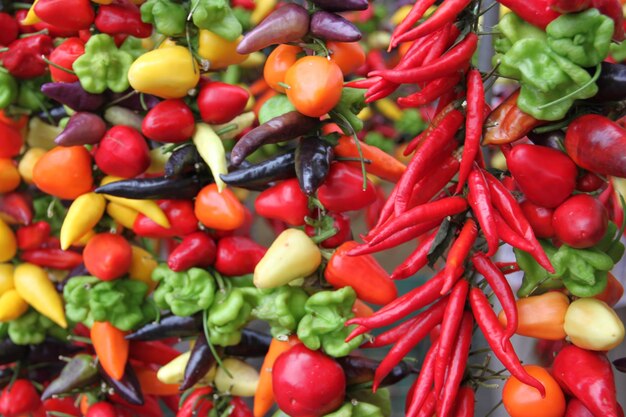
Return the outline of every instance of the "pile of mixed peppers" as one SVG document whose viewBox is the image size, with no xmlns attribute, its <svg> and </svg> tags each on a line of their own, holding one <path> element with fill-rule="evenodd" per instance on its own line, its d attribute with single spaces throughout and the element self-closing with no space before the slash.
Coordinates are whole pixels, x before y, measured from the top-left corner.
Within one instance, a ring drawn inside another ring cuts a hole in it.
<svg viewBox="0 0 626 417">
<path fill-rule="evenodd" d="M 43 416 L 195 416 L 390 417 L 392 410 L 388 386 L 410 377 L 404 416 L 474 416 L 476 390 L 503 381 L 502 403 L 510 417 L 620 416 L 613 371 L 626 372 L 626 357 L 610 363 L 605 353 L 624 342 L 624 326 L 613 309 L 624 289 L 611 271 L 624 255 L 624 179 L 626 175 L 626 76 L 623 7 L 618 0 L 499 0 L 505 12 L 495 28 L 482 24 L 491 7 L 478 0 L 421 0 L 393 9 L 363 0 L 313 0 L 304 3 L 269 0 L 37 0 L 0 3 L 0 410 L 3 417 Z M 539 339 L 544 363 L 523 365 L 511 341 L 513 334 Z M 415 249 L 389 274 L 373 256 L 407 243 Z M 489 72 L 477 69 L 477 49 L 492 36 L 496 53 Z M 399 296 L 394 280 L 427 275 L 426 282 Z M 471 345 L 478 328 L 489 345 L 488 353 Z M 257 240 L 262 226 L 275 236 L 268 248 Z M 507 276 L 516 271 L 524 275 L 516 295 Z M 373 359 L 365 350 L 391 346 L 382 360 Z M 355 239 L 351 222 L 365 223 L 367 229 Z M 417 361 L 412 356 L 421 343 L 427 354 Z M 502 258 L 502 244 L 514 248 L 510 259 Z M 506 369 L 489 369 L 492 354 Z"/>
</svg>

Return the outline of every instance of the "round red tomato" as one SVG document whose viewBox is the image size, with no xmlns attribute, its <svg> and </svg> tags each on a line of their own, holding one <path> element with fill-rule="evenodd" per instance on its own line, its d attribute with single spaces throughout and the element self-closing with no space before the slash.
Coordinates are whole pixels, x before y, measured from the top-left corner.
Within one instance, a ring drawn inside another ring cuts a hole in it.
<svg viewBox="0 0 626 417">
<path fill-rule="evenodd" d="M 346 377 L 340 365 L 330 357 L 319 351 L 312 351 L 303 344 L 298 344 L 279 356 L 274 364 L 272 371 L 272 384 L 276 402 L 280 409 L 292 417 L 319 417 L 335 410 L 343 403 L 346 386 Z"/>
<path fill-rule="evenodd" d="M 89 273 L 98 278 L 107 281 L 116 279 L 124 275 L 129 271 L 132 260 L 132 248 L 126 239 L 122 236 L 109 233 L 104 233 L 96 235 L 90 239 L 85 247 L 83 254 L 84 264 Z"/>
<path fill-rule="evenodd" d="M 553 218 L 553 224 L 556 238 L 568 245 L 575 248 L 587 248 L 595 245 L 603 238 L 608 226 L 608 214 L 606 209 L 599 200 L 586 194 L 580 194 L 571 197 L 564 202 L 554 211 Z"/>
<path fill-rule="evenodd" d="M 545 398 L 542 398 L 540 394 L 536 389 L 521 382 L 516 378 L 511 376 L 506 382 L 503 388 L 502 397 L 504 407 L 511 417 L 563 417 L 566 405 L 564 395 L 558 384 L 546 369 L 535 365 L 527 365 L 523 367 L 530 375 L 537 379 L 544 385 L 546 392 Z"/>
</svg>

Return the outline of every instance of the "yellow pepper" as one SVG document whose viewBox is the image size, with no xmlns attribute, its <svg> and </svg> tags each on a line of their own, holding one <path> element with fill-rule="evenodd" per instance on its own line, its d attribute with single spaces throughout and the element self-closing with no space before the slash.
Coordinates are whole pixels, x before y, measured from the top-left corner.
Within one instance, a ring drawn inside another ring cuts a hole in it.
<svg viewBox="0 0 626 417">
<path fill-rule="evenodd" d="M 366 121 L 370 119 L 373 115 L 373 113 L 370 107 L 364 107 L 359 113 L 357 116 L 360 120 Z"/>
<path fill-rule="evenodd" d="M 37 23 L 41 22 L 41 20 L 35 13 L 35 7 L 37 4 L 39 0 L 35 0 L 29 9 L 27 14 L 26 16 L 20 23 L 25 26 L 33 25 Z"/>
<path fill-rule="evenodd" d="M 315 272 L 321 263 L 321 254 L 317 245 L 308 237 L 304 231 L 297 229 L 287 229 L 280 234 L 275 240 L 255 268 L 253 281 L 256 288 L 275 288 L 289 283 L 300 278 L 304 278 Z"/>
<path fill-rule="evenodd" d="M 253 25 L 257 25 L 259 23 L 273 11 L 277 4 L 277 0 L 255 0 L 255 8 L 250 16 L 250 20 Z"/>
<path fill-rule="evenodd" d="M 91 229 L 72 244 L 75 246 L 85 246 L 92 237 L 96 235 L 96 232 L 92 229 Z"/>
<path fill-rule="evenodd" d="M 9 261 L 16 255 L 17 251 L 17 241 L 15 235 L 11 229 L 8 225 L 4 220 L 0 219 L 0 262 L 5 262 Z"/>
<path fill-rule="evenodd" d="M 400 120 L 403 114 L 402 110 L 391 100 L 387 98 L 385 98 L 375 102 L 376 108 L 386 117 L 392 121 L 396 121 Z"/>
<path fill-rule="evenodd" d="M 202 158 L 207 164 L 211 172 L 219 192 L 226 188 L 226 184 L 220 179 L 220 174 L 227 174 L 228 172 L 224 146 L 222 140 L 208 124 L 198 123 L 195 130 L 192 140 Z"/>
<path fill-rule="evenodd" d="M 218 367 L 215 377 L 215 386 L 219 392 L 228 392 L 232 395 L 248 397 L 254 396 L 257 388 L 260 376 L 257 370 L 247 363 L 235 358 L 227 358 L 223 360 L 223 367 Z"/>
<path fill-rule="evenodd" d="M 230 65 L 241 63 L 247 59 L 248 55 L 244 55 L 237 53 L 236 49 L 243 36 L 234 41 L 229 41 L 207 30 L 201 29 L 199 35 L 198 46 L 198 53 L 200 57 L 208 61 L 210 70 L 225 68 Z"/>
<path fill-rule="evenodd" d="M 133 209 L 123 205 L 111 202 L 107 205 L 106 210 L 107 214 L 117 222 L 127 229 L 132 229 L 135 220 L 138 216 L 139 212 Z"/>
<path fill-rule="evenodd" d="M 132 254 L 132 259 L 130 268 L 128 272 L 130 278 L 136 280 L 143 282 L 148 285 L 150 293 L 157 286 L 157 282 L 152 280 L 151 277 L 153 271 L 158 265 L 157 261 L 154 258 L 149 252 L 142 248 L 131 244 Z"/>
<path fill-rule="evenodd" d="M 14 277 L 14 281 L 15 289 L 21 297 L 37 311 L 62 327 L 67 329 L 67 323 L 63 306 L 63 302 L 54 285 L 49 278 L 45 270 L 38 266 L 28 263 L 22 263 L 15 268 Z"/>
<path fill-rule="evenodd" d="M 133 209 L 149 218 L 164 228 L 170 228 L 170 223 L 165 214 L 155 202 L 151 200 L 132 199 L 119 197 L 103 194 L 105 198 L 111 202 Z M 123 179 L 118 177 L 106 176 L 101 182 L 102 185 L 121 180 Z"/>
<path fill-rule="evenodd" d="M 15 320 L 24 314 L 28 310 L 29 306 L 27 302 L 21 297 L 15 289 L 13 289 L 6 292 L 0 296 L 0 322 Z"/>
<path fill-rule="evenodd" d="M 157 379 L 166 384 L 180 384 L 184 378 L 184 372 L 190 357 L 191 350 L 180 355 L 159 369 L 157 373 Z M 216 368 L 215 364 L 196 385 L 209 385 L 214 380 L 217 368 Z"/>
<path fill-rule="evenodd" d="M 39 147 L 46 150 L 50 150 L 57 146 L 54 140 L 63 130 L 63 128 L 46 123 L 37 117 L 34 117 L 30 119 L 28 126 L 28 132 L 26 138 L 26 143 L 31 147 Z"/>
<path fill-rule="evenodd" d="M 396 10 L 389 19 L 391 23 L 395 26 L 396 26 L 403 21 L 408 14 L 412 8 L 412 5 L 404 5 Z"/>
<path fill-rule="evenodd" d="M 0 295 L 14 288 L 13 276 L 14 274 L 14 268 L 13 264 L 8 263 L 0 264 Z"/>
<path fill-rule="evenodd" d="M 24 154 L 21 159 L 18 165 L 18 171 L 23 180 L 28 184 L 33 184 L 33 169 L 35 165 L 39 160 L 47 151 L 42 148 L 34 147 L 28 149 Z"/>
<path fill-rule="evenodd" d="M 65 250 L 95 227 L 104 214 L 106 202 L 104 197 L 100 194 L 90 192 L 82 195 L 75 199 L 72 203 L 63 222 L 60 232 L 60 238 L 61 248 Z"/>
<path fill-rule="evenodd" d="M 220 131 L 220 130 L 235 124 L 235 128 L 231 130 L 228 130 L 218 136 L 223 140 L 228 140 L 233 139 L 243 131 L 252 125 L 256 119 L 256 116 L 254 112 L 250 111 L 241 114 L 237 116 L 229 122 L 222 124 L 214 125 L 210 125 L 212 129 L 216 132 Z"/>
<path fill-rule="evenodd" d="M 265 63 L 266 59 L 266 55 L 259 51 L 255 51 L 257 52 L 253 52 L 240 64 L 241 68 L 247 69 L 254 68 L 259 68 Z"/>
<path fill-rule="evenodd" d="M 131 86 L 136 90 L 143 93 L 152 94 L 162 98 L 181 98 L 187 95 L 188 91 L 196 86 L 200 78 L 200 72 L 196 61 L 187 48 L 180 46 L 155 49 L 144 54 L 134 61 L 128 72 L 128 79 Z"/>
<path fill-rule="evenodd" d="M 624 340 L 625 332 L 624 325 L 613 309 L 604 302 L 594 298 L 580 298 L 570 304 L 565 315 L 564 326 L 565 332 L 572 343 L 577 346 L 584 349 L 599 351 L 608 351 L 618 346 Z"/>
</svg>

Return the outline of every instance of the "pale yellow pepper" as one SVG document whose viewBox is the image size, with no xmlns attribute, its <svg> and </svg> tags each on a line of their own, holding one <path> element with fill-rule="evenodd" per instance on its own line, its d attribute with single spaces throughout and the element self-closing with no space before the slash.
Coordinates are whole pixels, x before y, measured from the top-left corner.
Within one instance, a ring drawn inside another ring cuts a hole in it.
<svg viewBox="0 0 626 417">
<path fill-rule="evenodd" d="M 220 174 L 227 174 L 228 172 L 225 150 L 222 140 L 208 124 L 202 123 L 198 123 L 192 138 L 193 143 L 196 147 L 199 154 L 209 167 L 219 192 L 226 188 L 224 181 L 220 178 Z"/>
<path fill-rule="evenodd" d="M 15 268 L 14 277 L 14 281 L 15 289 L 21 297 L 37 311 L 62 327 L 67 329 L 67 323 L 63 306 L 63 301 L 45 270 L 39 266 L 28 263 L 22 263 Z"/>
<path fill-rule="evenodd" d="M 104 214 L 106 202 L 104 197 L 100 194 L 90 192 L 82 195 L 75 199 L 69 208 L 62 225 L 60 232 L 60 241 L 62 250 L 66 250 L 73 244 L 95 227 Z"/>
<path fill-rule="evenodd" d="M 163 146 L 150 150 L 150 158 L 151 162 L 147 170 L 146 169 L 146 174 L 162 174 L 164 171 L 166 163 L 169 158 L 169 154 L 164 153 L 163 151 L 168 145 Z"/>
<path fill-rule="evenodd" d="M 257 388 L 260 376 L 257 370 L 247 363 L 235 358 L 225 358 L 223 361 L 223 367 L 218 367 L 214 383 L 219 392 L 227 392 L 233 395 L 238 396 L 249 397 L 254 396 Z"/>
<path fill-rule="evenodd" d="M 9 261 L 16 255 L 17 251 L 17 242 L 16 237 L 12 230 L 4 220 L 0 219 L 0 262 L 5 262 Z"/>
<path fill-rule="evenodd" d="M 564 324 L 564 330 L 571 342 L 578 347 L 585 349 L 599 351 L 608 351 L 618 346 L 624 340 L 625 332 L 624 325 L 614 310 L 604 302 L 594 298 L 580 298 L 570 304 L 565 315 Z"/>
<path fill-rule="evenodd" d="M 198 41 L 198 55 L 203 59 L 208 61 L 208 69 L 212 70 L 225 68 L 230 65 L 236 64 L 240 64 L 248 58 L 247 54 L 241 54 L 237 53 L 236 49 L 243 36 L 234 41 L 230 41 L 223 38 L 210 31 L 202 29 L 199 34 Z"/>
<path fill-rule="evenodd" d="M 387 98 L 384 98 L 374 103 L 376 107 L 384 116 L 393 121 L 397 121 L 401 119 L 403 112 L 396 104 L 396 103 L 391 100 Z"/>
<path fill-rule="evenodd" d="M 137 91 L 158 96 L 164 99 L 185 97 L 197 84 L 200 78 L 200 72 L 196 61 L 187 48 L 180 46 L 155 49 L 144 54 L 134 61 L 128 72 L 128 79 L 131 86 Z"/>
<path fill-rule="evenodd" d="M 117 222 L 127 229 L 132 229 L 135 221 L 139 213 L 138 211 L 123 205 L 113 202 L 109 202 L 106 209 L 107 214 Z"/>
<path fill-rule="evenodd" d="M 14 288 L 14 283 L 13 279 L 14 273 L 14 268 L 13 264 L 8 263 L 0 264 L 0 295 Z"/>
<path fill-rule="evenodd" d="M 151 253 L 140 247 L 131 244 L 132 254 L 132 259 L 130 268 L 128 272 L 130 278 L 136 280 L 143 282 L 149 286 L 149 292 L 153 291 L 157 285 L 157 282 L 151 279 L 152 271 L 159 265 Z"/>
<path fill-rule="evenodd" d="M 159 369 L 157 373 L 157 379 L 163 383 L 168 384 L 181 384 L 184 378 L 184 372 L 190 357 L 191 351 L 183 353 Z M 215 378 L 217 367 L 214 365 L 196 385 L 209 385 Z"/>
<path fill-rule="evenodd" d="M 35 165 L 43 155 L 47 152 L 44 148 L 34 147 L 28 149 L 24 154 L 20 160 L 18 167 L 18 171 L 24 182 L 28 184 L 33 184 L 33 169 Z"/>
<path fill-rule="evenodd" d="M 15 289 L 13 289 L 6 292 L 0 296 L 0 322 L 15 320 L 24 314 L 29 309 L 29 305 L 19 294 Z"/>
<path fill-rule="evenodd" d="M 57 146 L 54 141 L 59 134 L 63 131 L 63 128 L 46 123 L 37 117 L 34 117 L 30 119 L 28 126 L 28 132 L 26 136 L 26 143 L 31 147 L 39 147 L 48 150 L 50 150 Z"/>
</svg>

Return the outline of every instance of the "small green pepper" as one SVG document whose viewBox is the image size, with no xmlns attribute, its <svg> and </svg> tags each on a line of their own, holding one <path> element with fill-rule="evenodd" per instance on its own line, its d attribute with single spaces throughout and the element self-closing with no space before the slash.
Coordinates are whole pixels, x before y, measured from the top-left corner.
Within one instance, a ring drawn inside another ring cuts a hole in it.
<svg viewBox="0 0 626 417">
<path fill-rule="evenodd" d="M 617 62 L 623 62 L 626 58 L 626 41 L 623 41 L 619 43 L 614 43 L 610 44 L 609 51 L 609 55 Z"/>
<path fill-rule="evenodd" d="M 90 93 L 97 94 L 102 93 L 108 88 L 114 92 L 123 92 L 128 89 L 129 83 L 127 75 L 130 67 L 133 61 L 132 55 L 117 48 L 112 37 L 106 34 L 92 35 L 85 45 L 85 53 L 74 62 L 72 67 L 78 78 L 84 90 Z"/>
<path fill-rule="evenodd" d="M 16 81 L 6 69 L 0 67 L 0 109 L 6 108 L 16 100 L 18 96 L 18 85 Z"/>
<path fill-rule="evenodd" d="M 153 294 L 155 303 L 159 308 L 166 309 L 170 309 L 175 315 L 182 316 L 189 316 L 206 309 L 213 303 L 216 287 L 214 278 L 208 271 L 198 268 L 192 268 L 186 271 L 180 272 L 175 272 L 169 269 L 166 264 L 161 264 L 152 272 L 152 280 L 160 282 Z"/>
<path fill-rule="evenodd" d="M 494 42 L 494 47 L 495 51 L 501 54 L 505 53 L 517 42 L 523 39 L 537 39 L 543 41 L 546 39 L 546 34 L 540 29 L 528 23 L 515 14 L 513 13 L 507 13 L 499 21 L 496 29 L 499 33 L 499 35 Z M 493 58 L 497 59 L 498 55 Z"/>
<path fill-rule="evenodd" d="M 8 334 L 12 342 L 18 345 L 39 344 L 43 342 L 47 334 L 53 334 L 57 336 L 61 336 L 62 332 L 54 332 L 55 328 L 62 329 L 46 317 L 32 309 L 20 317 L 8 323 Z"/>
<path fill-rule="evenodd" d="M 575 296 L 580 297 L 591 297 L 601 293 L 606 288 L 608 275 L 607 271 L 595 271 L 594 276 L 594 284 L 583 283 L 579 280 L 575 279 L 573 275 L 565 275 L 563 278 L 563 282 L 570 293 Z"/>
<path fill-rule="evenodd" d="M 364 91 L 356 88 L 344 87 L 342 91 L 340 100 L 330 113 L 331 118 L 336 118 L 340 126 L 344 126 L 347 121 L 356 133 L 363 129 L 364 123 L 357 115 L 366 105 L 365 100 Z M 353 132 L 344 130 L 344 134 L 350 134 Z"/>
<path fill-rule="evenodd" d="M 277 94 L 266 101 L 261 107 L 259 111 L 258 120 L 259 118 L 259 124 L 263 124 L 272 119 L 273 118 L 277 117 L 289 112 L 296 110 L 295 107 L 287 97 L 286 95 L 282 94 Z"/>
<path fill-rule="evenodd" d="M 183 34 L 185 30 L 187 14 L 186 8 L 182 4 L 176 3 L 170 0 L 149 0 L 141 5 L 141 18 L 143 22 L 153 24 L 157 32 L 169 37 Z"/>
<path fill-rule="evenodd" d="M 41 91 L 41 87 L 45 80 L 42 76 L 41 78 L 37 78 L 28 80 L 24 80 L 20 82 L 19 91 L 18 95 L 16 99 L 16 103 L 19 107 L 33 111 L 41 111 L 47 99 Z"/>
<path fill-rule="evenodd" d="M 583 67 L 594 67 L 604 60 L 608 54 L 614 27 L 614 23 L 612 19 L 602 14 L 596 9 L 589 9 L 579 13 L 564 14 L 554 20 L 546 27 L 547 39 L 548 44 L 553 51 L 574 63 Z"/>
<path fill-rule="evenodd" d="M 305 306 L 308 296 L 305 291 L 297 287 L 283 286 L 274 289 L 266 290 L 257 290 L 259 293 L 259 303 L 253 310 L 252 314 L 257 318 L 267 322 L 270 326 L 270 331 L 273 337 L 277 338 L 282 335 L 287 335 L 293 333 L 296 329 L 299 322 L 305 314 Z"/>
<path fill-rule="evenodd" d="M 236 40 L 242 33 L 242 26 L 230 7 L 228 1 L 224 0 L 192 0 L 191 3 L 192 16 L 194 24 L 199 28 L 208 30 L 227 40 L 232 41 Z"/>
<path fill-rule="evenodd" d="M 143 47 L 141 39 L 132 36 L 128 36 L 120 46 L 119 50 L 126 52 L 130 54 L 134 60 L 138 58 L 142 55 L 148 51 Z"/>
<path fill-rule="evenodd" d="M 244 290 L 237 288 L 233 288 L 226 292 L 218 292 L 214 302 L 207 314 L 207 321 L 210 339 L 213 344 L 221 346 L 231 346 L 240 342 L 241 338 L 241 331 L 250 319 L 253 306 L 248 302 L 247 298 L 244 294 Z"/>
<path fill-rule="evenodd" d="M 68 320 L 75 323 L 84 322 L 91 322 L 93 321 L 89 318 L 90 312 L 89 302 L 91 289 L 97 284 L 101 282 L 98 278 L 90 276 L 79 276 L 69 279 L 64 287 L 63 292 L 65 303 L 65 310 Z"/>
<path fill-rule="evenodd" d="M 531 255 L 524 251 L 518 249 L 514 249 L 514 253 L 518 264 L 524 272 L 524 276 L 520 287 L 517 292 L 517 296 L 520 298 L 542 293 L 550 289 L 555 289 L 562 288 L 563 284 L 560 277 L 565 271 L 565 267 L 561 264 L 560 260 L 553 258 L 557 251 L 553 246 L 544 242 L 540 242 L 556 271 L 555 274 L 552 275 L 534 260 Z"/>
</svg>

